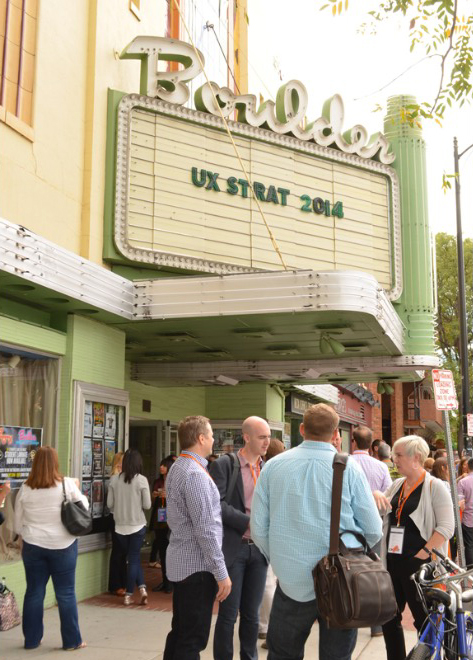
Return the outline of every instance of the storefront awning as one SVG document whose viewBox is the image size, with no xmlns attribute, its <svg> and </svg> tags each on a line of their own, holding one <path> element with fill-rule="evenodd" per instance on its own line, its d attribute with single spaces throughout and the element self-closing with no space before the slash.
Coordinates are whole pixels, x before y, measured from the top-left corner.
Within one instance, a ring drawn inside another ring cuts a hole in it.
<svg viewBox="0 0 473 660">
<path fill-rule="evenodd" d="M 55 313 L 85 314 L 124 331 L 127 339 L 126 348 L 133 379 L 156 385 L 231 385 L 240 382 L 304 383 L 355 382 L 383 379 L 418 380 L 423 370 L 437 365 L 437 357 L 403 355 L 403 325 L 387 295 L 373 276 L 359 271 L 316 272 L 312 271 L 263 272 L 236 275 L 171 277 L 131 281 L 88 261 L 21 227 L 0 219 L 0 285 L 4 296 Z M 333 350 L 321 341 L 324 337 L 335 341 Z"/>
</svg>

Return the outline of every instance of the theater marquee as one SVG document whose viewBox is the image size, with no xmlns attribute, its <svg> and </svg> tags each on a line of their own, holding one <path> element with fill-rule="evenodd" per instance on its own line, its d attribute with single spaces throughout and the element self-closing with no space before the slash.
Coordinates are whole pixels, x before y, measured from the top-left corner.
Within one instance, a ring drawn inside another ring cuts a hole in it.
<svg viewBox="0 0 473 660">
<path fill-rule="evenodd" d="M 236 116 L 239 121 L 228 121 L 248 177 L 244 174 L 207 84 L 195 92 L 197 111 L 183 106 L 189 93 L 185 81 L 196 76 L 200 69 L 189 45 L 174 41 L 166 56 L 169 40 L 138 37 L 125 51 L 123 56 L 142 58 L 142 95 L 124 95 L 118 106 L 114 237 L 116 248 L 128 260 L 174 268 L 223 274 L 282 269 L 252 192 L 251 186 L 289 269 L 332 270 L 358 269 L 373 274 L 392 299 L 397 297 L 401 284 L 400 263 L 399 194 L 396 172 L 388 165 L 394 158 L 383 135 L 369 137 L 362 125 L 343 131 L 343 104 L 338 94 L 324 105 L 322 117 L 309 124 L 303 122 L 307 104 L 307 93 L 301 82 L 292 81 L 279 90 L 276 103 L 268 102 L 256 112 L 256 99 L 253 95 L 235 96 L 231 91 L 211 83 L 226 117 Z M 157 73 L 156 61 L 149 55 L 158 44 L 162 59 L 176 59 L 188 67 L 177 72 Z"/>
</svg>

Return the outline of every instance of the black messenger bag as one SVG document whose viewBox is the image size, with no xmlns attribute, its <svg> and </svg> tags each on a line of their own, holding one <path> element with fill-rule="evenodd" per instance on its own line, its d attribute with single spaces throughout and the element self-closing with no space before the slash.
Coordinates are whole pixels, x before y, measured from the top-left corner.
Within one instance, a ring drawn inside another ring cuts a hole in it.
<svg viewBox="0 0 473 660">
<path fill-rule="evenodd" d="M 370 548 L 362 534 L 351 532 L 361 544 L 360 548 L 347 548 L 341 539 L 339 531 L 343 474 L 348 458 L 346 454 L 336 453 L 333 464 L 333 473 L 329 553 L 319 561 L 313 571 L 314 584 L 319 614 L 329 628 L 344 629 L 379 626 L 389 621 L 396 615 L 397 606 L 391 577 L 378 556 Z"/>
</svg>

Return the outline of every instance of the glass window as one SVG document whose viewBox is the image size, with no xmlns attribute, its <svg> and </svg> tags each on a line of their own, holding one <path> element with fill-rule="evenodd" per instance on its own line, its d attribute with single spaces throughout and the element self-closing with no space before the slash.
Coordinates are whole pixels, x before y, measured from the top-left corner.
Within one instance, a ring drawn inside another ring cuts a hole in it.
<svg viewBox="0 0 473 660">
<path fill-rule="evenodd" d="M 35 354 L 20 348 L 0 345 L 0 483 L 10 480 L 12 488 L 11 494 L 5 500 L 2 511 L 6 520 L 0 527 L 0 562 L 19 559 L 19 545 L 13 530 L 13 503 L 18 489 L 28 476 L 36 447 L 43 445 L 55 445 L 58 383 L 59 379 L 59 360 L 47 356 Z"/>
<path fill-rule="evenodd" d="M 18 119 L 28 126 L 32 126 L 33 96 L 36 44 L 37 18 L 37 0 L 18 0 L 0 3 L 0 68 L 1 73 L 0 98 L 0 105 L 5 111 L 4 119 L 15 128 L 15 123 L 10 120 L 11 117 Z"/>
</svg>

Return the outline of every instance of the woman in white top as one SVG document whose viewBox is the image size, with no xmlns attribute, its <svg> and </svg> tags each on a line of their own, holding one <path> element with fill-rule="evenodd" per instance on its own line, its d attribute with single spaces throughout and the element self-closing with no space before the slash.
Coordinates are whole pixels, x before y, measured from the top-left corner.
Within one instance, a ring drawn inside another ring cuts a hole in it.
<svg viewBox="0 0 473 660">
<path fill-rule="evenodd" d="M 58 605 L 63 649 L 68 650 L 80 649 L 87 645 L 82 640 L 79 628 L 77 604 L 75 593 L 75 573 L 77 558 L 77 539 L 68 532 L 61 521 L 61 507 L 63 500 L 63 480 L 67 499 L 73 501 L 82 501 L 87 509 L 89 500 L 79 491 L 75 479 L 60 476 L 57 451 L 50 447 L 40 447 L 36 453 L 30 474 L 20 489 L 15 502 L 15 530 L 23 539 L 22 554 L 27 584 L 23 608 L 23 631 L 26 649 L 33 649 L 40 645 L 43 635 L 43 609 L 46 586 L 51 576 Z"/>
<path fill-rule="evenodd" d="M 128 449 L 123 456 L 122 471 L 119 475 L 112 476 L 108 489 L 107 504 L 114 517 L 116 535 L 128 559 L 127 584 L 124 604 L 129 605 L 133 603 L 132 599 L 135 583 L 138 587 L 140 592 L 140 605 L 146 605 L 148 598 L 141 562 L 140 552 L 146 531 L 146 520 L 143 510 L 151 509 L 151 501 L 149 485 L 147 479 L 142 474 L 142 459 L 140 453 L 134 449 Z"/>
</svg>

